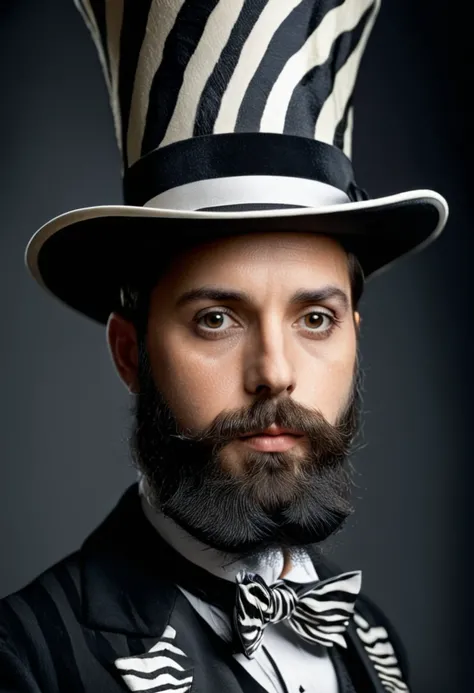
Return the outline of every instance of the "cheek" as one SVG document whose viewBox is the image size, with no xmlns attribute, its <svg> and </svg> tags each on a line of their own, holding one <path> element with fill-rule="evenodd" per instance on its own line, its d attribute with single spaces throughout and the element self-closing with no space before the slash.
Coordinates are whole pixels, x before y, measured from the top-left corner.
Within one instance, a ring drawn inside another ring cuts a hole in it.
<svg viewBox="0 0 474 693">
<path fill-rule="evenodd" d="M 300 380 L 301 386 L 295 392 L 295 398 L 306 404 L 319 410 L 330 423 L 334 424 L 347 403 L 352 387 L 356 354 L 356 340 L 346 338 L 341 344 L 328 346 L 327 352 L 308 363 Z"/>
<path fill-rule="evenodd" d="M 229 358 L 211 358 L 207 353 L 196 353 L 184 339 L 164 339 L 151 336 L 149 340 L 149 350 L 153 376 L 156 384 L 168 403 L 181 427 L 199 430 L 209 425 L 223 410 L 235 408 L 238 404 L 238 391 L 237 384 L 239 368 L 234 358 L 230 364 Z"/>
<path fill-rule="evenodd" d="M 339 415 L 347 403 L 351 390 L 353 375 L 353 364 L 349 367 L 345 364 L 334 363 L 331 367 L 326 369 L 316 386 L 317 396 L 315 394 L 316 404 L 325 417 L 331 424 L 335 423 Z"/>
</svg>

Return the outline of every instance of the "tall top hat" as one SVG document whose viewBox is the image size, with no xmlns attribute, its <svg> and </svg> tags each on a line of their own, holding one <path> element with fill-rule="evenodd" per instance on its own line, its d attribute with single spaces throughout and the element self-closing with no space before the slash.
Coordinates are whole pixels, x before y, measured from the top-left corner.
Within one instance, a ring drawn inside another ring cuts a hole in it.
<svg viewBox="0 0 474 693">
<path fill-rule="evenodd" d="M 41 285 L 75 309 L 103 323 L 117 304 L 131 251 L 151 242 L 157 257 L 166 255 L 172 244 L 204 232 L 214 236 L 258 230 L 314 231 L 343 238 L 359 258 L 366 276 L 372 275 L 403 255 L 430 242 L 443 230 L 448 214 L 447 202 L 436 192 L 423 190 L 405 192 L 373 200 L 355 182 L 350 156 L 353 115 L 353 93 L 360 61 L 379 9 L 380 0 L 75 0 L 96 44 L 109 90 L 117 137 L 123 160 L 124 205 L 94 207 L 71 211 L 48 222 L 32 238 L 25 253 L 29 270 Z"/>
</svg>

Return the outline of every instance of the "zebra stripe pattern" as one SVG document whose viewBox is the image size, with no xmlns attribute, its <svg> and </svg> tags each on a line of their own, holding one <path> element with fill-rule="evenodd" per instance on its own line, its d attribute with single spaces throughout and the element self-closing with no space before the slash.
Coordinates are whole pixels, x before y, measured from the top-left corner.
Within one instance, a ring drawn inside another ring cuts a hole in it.
<svg viewBox="0 0 474 693">
<path fill-rule="evenodd" d="M 356 627 L 356 631 L 377 673 L 384 688 L 391 693 L 409 693 L 409 690 L 402 677 L 402 673 L 392 645 L 389 640 L 387 631 L 384 627 L 376 626 L 371 626 L 358 612 L 354 612 L 354 620 Z"/>
<path fill-rule="evenodd" d="M 241 572 L 236 576 L 237 592 L 234 613 L 234 628 L 243 652 L 248 658 L 252 658 L 261 643 L 265 628 L 268 624 L 284 621 L 304 640 L 310 643 L 318 643 L 331 648 L 335 643 L 345 648 L 344 633 L 354 612 L 354 606 L 361 587 L 361 571 L 355 571 L 314 583 L 299 586 L 283 579 L 269 587 L 259 575 Z"/>
<path fill-rule="evenodd" d="M 379 9 L 380 0 L 207 0 L 142 0 L 135 2 L 120 0 L 74 0 L 89 28 L 97 48 L 109 91 L 117 136 L 126 170 L 153 150 L 199 136 L 228 133 L 266 132 L 309 137 L 335 146 L 350 154 L 352 123 L 352 96 L 360 61 Z"/>
<path fill-rule="evenodd" d="M 120 658 L 115 661 L 115 665 L 119 670 L 126 685 L 132 691 L 146 691 L 156 693 L 186 693 L 192 688 L 193 676 L 190 661 L 183 651 L 173 644 L 177 633 L 171 626 L 167 626 L 161 640 L 147 652 L 136 656 Z"/>
</svg>

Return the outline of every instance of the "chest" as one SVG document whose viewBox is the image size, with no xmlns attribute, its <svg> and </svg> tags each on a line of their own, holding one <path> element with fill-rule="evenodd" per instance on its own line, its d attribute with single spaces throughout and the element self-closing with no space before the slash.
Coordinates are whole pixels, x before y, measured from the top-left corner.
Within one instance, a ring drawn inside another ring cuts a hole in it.
<svg viewBox="0 0 474 693">
<path fill-rule="evenodd" d="M 131 637 L 125 634 L 84 629 L 76 623 L 60 637 L 51 642 L 38 674 L 39 690 L 57 693 L 123 693 L 131 690 L 166 693 L 316 693 L 383 693 L 387 690 L 409 691 L 402 682 L 399 688 L 384 687 L 374 666 L 367 667 L 368 657 L 351 646 L 346 654 L 333 647 L 330 654 L 324 649 L 310 652 L 306 647 L 282 636 L 283 623 L 269 631 L 265 646 L 254 661 L 249 663 L 243 656 L 234 656 L 228 643 L 213 630 L 181 594 L 170 616 L 168 625 L 162 637 Z M 366 638 L 372 651 L 381 653 L 369 630 Z M 358 638 L 359 647 L 363 649 L 362 641 Z M 45 665 L 46 655 L 51 667 Z M 45 669 L 49 672 L 45 681 Z"/>
</svg>

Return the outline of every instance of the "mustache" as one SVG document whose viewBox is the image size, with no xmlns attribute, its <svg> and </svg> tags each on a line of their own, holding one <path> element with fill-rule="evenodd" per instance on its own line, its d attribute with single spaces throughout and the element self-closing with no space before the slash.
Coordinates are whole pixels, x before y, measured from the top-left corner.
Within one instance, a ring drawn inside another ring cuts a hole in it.
<svg viewBox="0 0 474 693">
<path fill-rule="evenodd" d="M 350 445 L 354 431 L 347 409 L 341 414 L 335 424 L 331 425 L 318 409 L 309 409 L 289 398 L 279 400 L 267 398 L 257 400 L 249 407 L 244 407 L 234 410 L 228 410 L 220 413 L 209 426 L 200 431 L 194 432 L 189 430 L 183 431 L 174 436 L 184 441 L 195 442 L 210 445 L 217 451 L 235 439 L 244 437 L 266 429 L 273 424 L 279 427 L 300 432 L 308 437 L 310 443 L 321 445 L 322 441 L 327 452 L 344 450 Z"/>
</svg>

